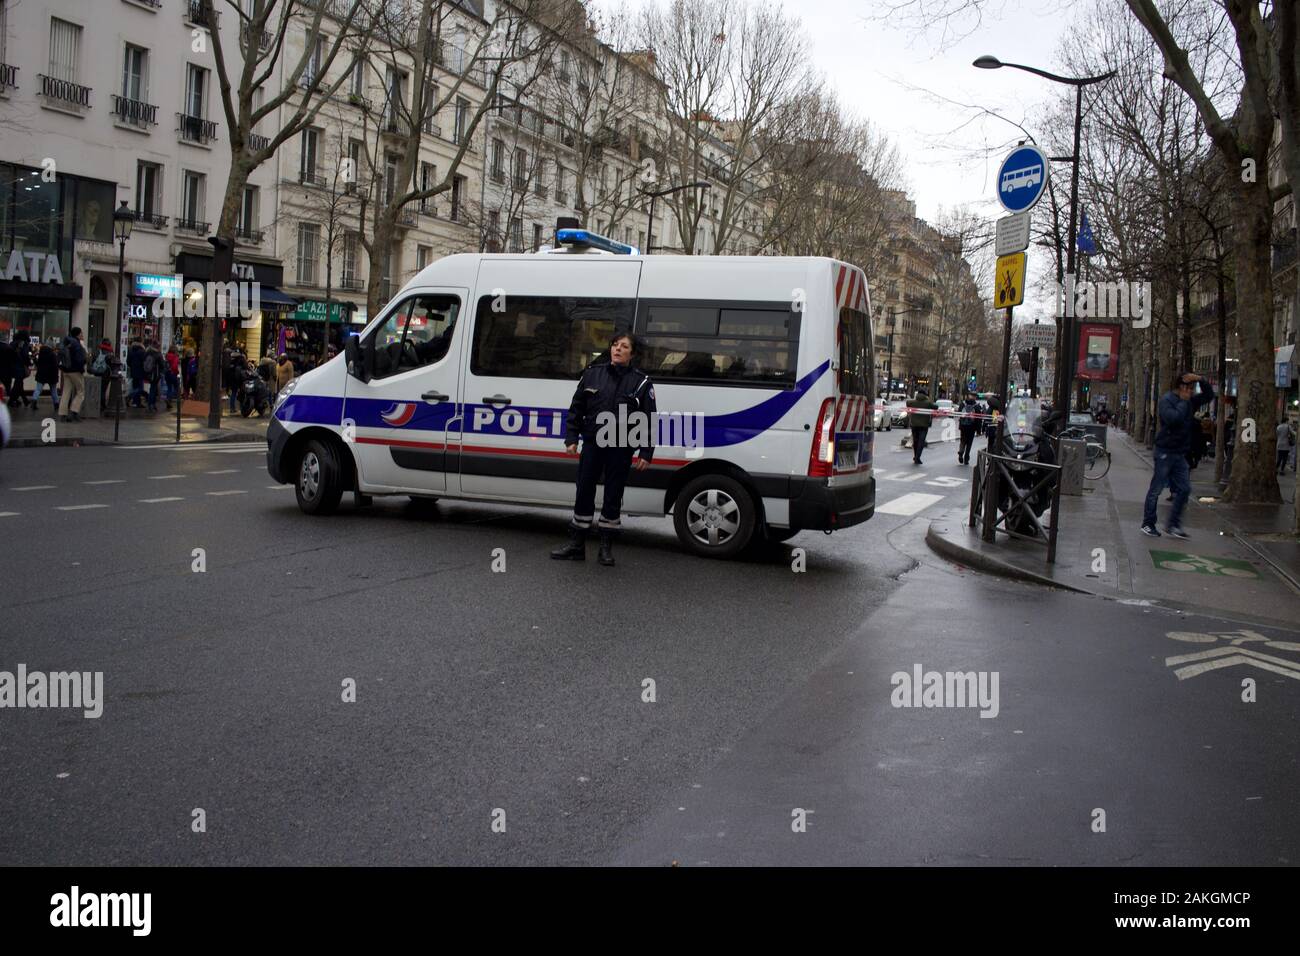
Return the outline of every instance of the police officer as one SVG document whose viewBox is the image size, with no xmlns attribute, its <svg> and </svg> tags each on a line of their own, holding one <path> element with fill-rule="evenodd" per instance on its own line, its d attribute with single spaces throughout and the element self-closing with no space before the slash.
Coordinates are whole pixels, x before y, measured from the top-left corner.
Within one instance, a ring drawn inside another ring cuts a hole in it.
<svg viewBox="0 0 1300 956">
<path fill-rule="evenodd" d="M 958 458 L 959 464 L 968 464 L 972 445 L 981 425 L 976 396 L 969 391 L 960 409 Z"/>
<path fill-rule="evenodd" d="M 635 345 L 631 335 L 620 332 L 611 340 L 609 361 L 590 364 L 581 377 L 568 413 L 565 441 L 567 453 L 578 454 L 578 440 L 582 438 L 574 513 L 569 528 L 570 541 L 551 551 L 552 558 L 564 560 L 585 560 L 585 539 L 593 521 L 596 484 L 604 483 L 604 496 L 598 526 L 600 538 L 599 563 L 613 566 L 612 543 L 619 527 L 623 491 L 632 465 L 633 451 L 640 451 L 635 470 L 644 471 L 653 456 L 654 390 L 648 375 L 630 364 Z M 627 408 L 621 416 L 620 407 Z"/>
</svg>

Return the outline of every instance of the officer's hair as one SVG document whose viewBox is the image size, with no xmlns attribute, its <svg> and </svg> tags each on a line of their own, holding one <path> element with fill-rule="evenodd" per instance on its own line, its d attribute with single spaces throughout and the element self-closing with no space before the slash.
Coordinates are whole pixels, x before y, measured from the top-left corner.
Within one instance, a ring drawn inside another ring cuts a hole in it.
<svg viewBox="0 0 1300 956">
<path fill-rule="evenodd" d="M 609 348 L 612 348 L 614 344 L 623 339 L 628 339 L 632 352 L 635 353 L 639 350 L 636 337 L 631 332 L 618 332 L 613 335 L 609 341 Z"/>
</svg>

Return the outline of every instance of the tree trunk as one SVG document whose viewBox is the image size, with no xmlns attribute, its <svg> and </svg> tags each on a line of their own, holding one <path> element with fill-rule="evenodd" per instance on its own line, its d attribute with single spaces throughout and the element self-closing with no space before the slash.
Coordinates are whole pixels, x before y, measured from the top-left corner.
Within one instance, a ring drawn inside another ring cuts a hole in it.
<svg viewBox="0 0 1300 956">
<path fill-rule="evenodd" d="M 249 170 L 238 163 L 233 163 L 228 181 L 216 233 L 210 277 L 211 282 L 229 282 L 233 274 L 235 231 L 242 194 L 248 180 Z M 221 384 L 222 316 L 217 313 L 215 302 L 205 297 L 200 339 L 207 350 L 207 360 L 199 365 L 197 389 L 200 395 L 207 393 L 209 406 L 207 424 L 208 428 L 221 428 Z"/>
<path fill-rule="evenodd" d="M 1224 398 L 1227 386 L 1226 352 L 1227 348 L 1227 313 L 1226 282 L 1223 257 L 1217 243 L 1216 236 L 1216 303 L 1218 334 L 1217 372 L 1219 397 L 1215 403 L 1216 428 L 1215 443 L 1215 484 L 1222 483 L 1225 463 L 1226 447 L 1226 416 L 1227 407 Z"/>
</svg>

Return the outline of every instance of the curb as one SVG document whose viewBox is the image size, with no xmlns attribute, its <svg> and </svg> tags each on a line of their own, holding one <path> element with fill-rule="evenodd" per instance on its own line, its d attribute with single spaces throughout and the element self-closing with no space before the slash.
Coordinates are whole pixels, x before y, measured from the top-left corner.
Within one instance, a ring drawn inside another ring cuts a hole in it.
<svg viewBox="0 0 1300 956">
<path fill-rule="evenodd" d="M 953 520 L 949 518 L 936 518 L 931 520 L 926 533 L 926 544 L 933 552 L 946 559 L 989 574 L 1082 594 L 1101 596 L 1099 592 L 1061 582 L 1046 575 L 1037 573 L 998 559 L 987 554 L 969 549 L 944 535 L 935 528 L 936 522 Z"/>
</svg>

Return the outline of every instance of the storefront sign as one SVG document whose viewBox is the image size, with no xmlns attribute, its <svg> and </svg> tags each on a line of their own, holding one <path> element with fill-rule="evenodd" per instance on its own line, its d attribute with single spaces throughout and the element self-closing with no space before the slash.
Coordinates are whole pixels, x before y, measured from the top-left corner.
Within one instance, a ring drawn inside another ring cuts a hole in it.
<svg viewBox="0 0 1300 956">
<path fill-rule="evenodd" d="M 0 268 L 0 279 L 11 281 L 63 284 L 64 280 L 57 255 L 40 252 L 24 252 L 13 248 L 6 256 L 0 251 L 0 262 L 8 263 Z"/>
<path fill-rule="evenodd" d="M 326 318 L 327 303 L 322 300 L 302 300 L 290 318 L 291 321 L 315 322 L 323 322 Z M 328 307 L 329 321 L 333 323 L 343 323 L 348 321 L 348 303 L 336 302 L 329 302 Z"/>
<path fill-rule="evenodd" d="M 165 275 L 136 273 L 134 285 L 136 294 L 141 296 L 164 297 L 177 297 L 181 295 L 183 281 L 181 275 Z"/>
<path fill-rule="evenodd" d="M 1112 324 L 1080 323 L 1075 376 L 1087 376 L 1093 382 L 1118 382 L 1120 339 L 1121 326 Z"/>
</svg>

